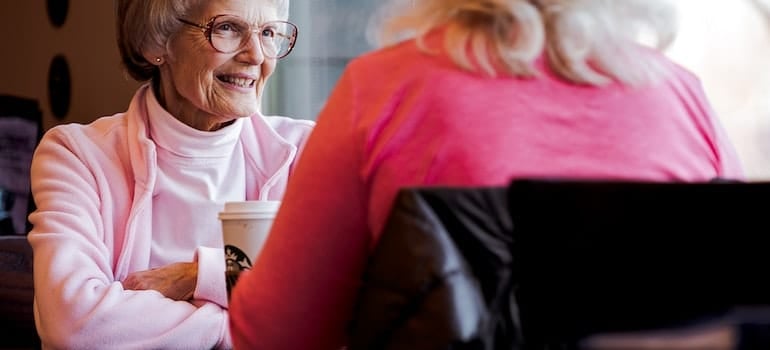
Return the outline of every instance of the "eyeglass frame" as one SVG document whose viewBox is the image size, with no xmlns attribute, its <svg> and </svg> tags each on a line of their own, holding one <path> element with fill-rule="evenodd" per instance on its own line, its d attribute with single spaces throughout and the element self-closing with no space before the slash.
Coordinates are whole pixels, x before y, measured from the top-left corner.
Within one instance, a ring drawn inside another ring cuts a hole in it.
<svg viewBox="0 0 770 350">
<path fill-rule="evenodd" d="M 239 47 L 229 52 L 221 50 L 215 47 L 211 39 L 213 23 L 220 17 L 226 17 L 224 16 L 239 18 L 238 16 L 225 14 L 222 14 L 211 17 L 205 24 L 201 24 L 178 17 L 177 20 L 184 24 L 192 26 L 202 30 L 202 32 L 212 48 L 218 52 L 223 53 L 233 53 L 243 48 L 248 40 L 243 40 Z M 278 20 L 266 22 L 256 28 L 261 31 L 266 24 L 277 23 L 287 24 L 294 28 L 294 35 L 289 38 L 289 47 L 286 53 L 280 56 L 272 57 L 265 52 L 263 45 L 260 39 L 260 48 L 267 58 L 279 59 L 284 58 L 290 54 L 295 46 L 299 30 L 296 24 L 288 21 Z M 249 37 L 250 36 L 257 31 L 252 30 L 255 26 L 250 25 L 249 32 Z"/>
</svg>

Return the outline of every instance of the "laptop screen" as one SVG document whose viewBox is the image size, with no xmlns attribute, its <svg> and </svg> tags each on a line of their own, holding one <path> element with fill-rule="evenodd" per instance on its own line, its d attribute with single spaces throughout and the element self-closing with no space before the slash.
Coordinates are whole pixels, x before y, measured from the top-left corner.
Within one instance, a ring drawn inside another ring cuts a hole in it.
<svg viewBox="0 0 770 350">
<path fill-rule="evenodd" d="M 768 233 L 766 201 L 770 198 L 770 183 L 660 183 L 617 181 L 594 181 L 543 179 L 514 181 L 509 188 L 508 197 L 514 232 L 514 268 L 518 281 L 516 297 L 519 304 L 523 335 L 527 342 L 544 343 L 560 343 L 572 341 L 592 333 L 675 327 L 723 315 L 734 305 L 770 303 L 770 288 L 763 286 L 770 255 L 763 243 Z"/>
</svg>

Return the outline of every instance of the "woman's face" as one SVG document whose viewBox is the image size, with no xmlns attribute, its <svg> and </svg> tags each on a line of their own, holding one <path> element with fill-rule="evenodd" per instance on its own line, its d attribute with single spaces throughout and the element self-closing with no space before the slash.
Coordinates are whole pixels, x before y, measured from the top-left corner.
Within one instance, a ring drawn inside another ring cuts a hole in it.
<svg viewBox="0 0 770 350">
<path fill-rule="evenodd" d="M 201 130 L 217 130 L 237 118 L 251 116 L 260 109 L 261 98 L 265 83 L 275 69 L 276 59 L 264 57 L 257 35 L 253 35 L 250 43 L 232 53 L 220 53 L 212 47 L 205 36 L 202 29 L 183 24 L 180 31 L 171 37 L 160 67 L 160 102 L 175 117 L 191 127 Z M 267 0 L 203 0 L 184 20 L 205 25 L 211 17 L 226 14 L 240 17 L 253 25 L 259 25 L 272 20 L 278 20 L 275 7 Z"/>
</svg>

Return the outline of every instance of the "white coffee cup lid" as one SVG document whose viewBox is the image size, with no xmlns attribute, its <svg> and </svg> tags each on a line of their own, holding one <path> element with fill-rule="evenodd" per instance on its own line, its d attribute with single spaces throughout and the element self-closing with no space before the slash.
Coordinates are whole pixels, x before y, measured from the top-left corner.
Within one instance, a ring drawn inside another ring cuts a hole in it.
<svg viewBox="0 0 770 350">
<path fill-rule="evenodd" d="M 223 211 L 219 213 L 219 218 L 223 220 L 242 219 L 250 219 L 273 218 L 279 209 L 281 202 L 279 201 L 244 201 L 226 202 Z"/>
</svg>

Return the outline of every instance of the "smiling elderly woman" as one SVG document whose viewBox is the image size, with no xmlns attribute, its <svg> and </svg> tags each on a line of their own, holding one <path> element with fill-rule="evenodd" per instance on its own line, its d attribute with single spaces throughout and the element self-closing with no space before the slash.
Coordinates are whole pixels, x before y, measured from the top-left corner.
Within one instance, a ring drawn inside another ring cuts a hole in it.
<svg viewBox="0 0 770 350">
<path fill-rule="evenodd" d="M 136 92 L 126 112 L 100 118 L 90 124 L 57 126 L 46 133 L 33 159 L 31 182 L 37 210 L 29 217 L 34 226 L 28 237 L 34 251 L 36 323 L 45 348 L 176 348 L 199 349 L 232 347 L 229 335 L 221 230 L 217 215 L 226 201 L 282 199 L 288 176 L 314 124 L 310 121 L 261 115 L 262 92 L 279 59 L 289 54 L 297 37 L 297 27 L 287 21 L 289 0 L 118 0 L 117 5 L 117 38 L 124 65 L 131 76 L 144 84 Z"/>
</svg>

